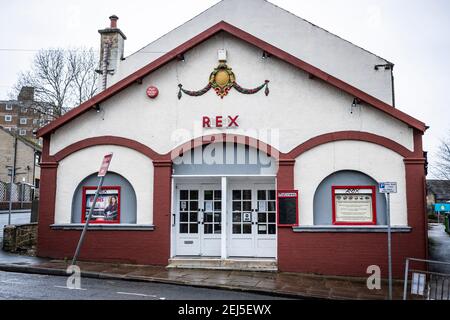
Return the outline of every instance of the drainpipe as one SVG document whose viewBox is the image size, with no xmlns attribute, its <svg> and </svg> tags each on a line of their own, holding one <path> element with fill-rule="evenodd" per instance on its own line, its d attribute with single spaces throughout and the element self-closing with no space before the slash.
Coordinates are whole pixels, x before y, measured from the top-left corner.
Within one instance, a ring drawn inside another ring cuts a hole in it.
<svg viewBox="0 0 450 320">
<path fill-rule="evenodd" d="M 391 64 L 391 80 L 392 96 L 392 105 L 395 109 L 395 98 L 394 81 L 394 73 L 393 75 L 394 64 Z"/>
</svg>

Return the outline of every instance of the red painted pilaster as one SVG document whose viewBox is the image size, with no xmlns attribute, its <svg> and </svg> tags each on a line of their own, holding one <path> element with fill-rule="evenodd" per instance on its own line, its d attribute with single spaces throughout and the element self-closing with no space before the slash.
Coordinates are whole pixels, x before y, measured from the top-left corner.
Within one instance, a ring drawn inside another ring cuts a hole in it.
<svg viewBox="0 0 450 320">
<path fill-rule="evenodd" d="M 408 225 L 412 227 L 414 238 L 418 240 L 422 239 L 422 241 L 418 241 L 414 246 L 414 251 L 410 252 L 411 257 L 425 259 L 428 254 L 427 218 L 426 215 L 426 206 L 425 165 L 425 158 L 409 158 L 404 159 L 405 167 L 406 189 L 408 220 Z"/>
<path fill-rule="evenodd" d="M 51 236 L 51 231 L 49 226 L 54 222 L 57 179 L 57 173 L 58 163 L 52 159 L 49 154 L 50 140 L 47 136 L 43 140 L 43 146 L 42 161 L 40 164 L 41 171 L 40 176 L 40 191 L 39 208 L 37 252 L 37 256 L 51 256 L 51 243 L 53 240 Z"/>
<path fill-rule="evenodd" d="M 286 265 L 289 265 L 290 261 L 289 256 L 291 242 L 292 234 L 293 232 L 291 227 L 278 227 L 277 254 L 277 261 L 279 270 L 285 270 Z M 295 159 L 279 159 L 278 162 L 277 185 L 277 190 L 288 190 L 294 188 L 294 171 Z"/>
<path fill-rule="evenodd" d="M 154 167 L 153 214 L 153 219 L 155 227 L 155 232 L 157 236 L 155 240 L 158 243 L 153 243 L 151 247 L 152 254 L 159 265 L 167 265 L 170 254 L 170 247 L 171 205 L 171 186 L 172 164 L 172 160 L 153 160 Z"/>
</svg>

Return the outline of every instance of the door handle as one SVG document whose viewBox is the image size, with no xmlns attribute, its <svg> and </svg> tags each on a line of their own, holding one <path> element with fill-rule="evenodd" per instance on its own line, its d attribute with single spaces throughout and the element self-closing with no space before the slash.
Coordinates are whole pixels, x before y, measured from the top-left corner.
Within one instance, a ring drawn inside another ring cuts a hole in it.
<svg viewBox="0 0 450 320">
<path fill-rule="evenodd" d="M 172 218 L 173 218 L 172 222 L 172 226 L 175 226 L 176 224 L 176 215 L 174 214 L 172 214 Z"/>
</svg>

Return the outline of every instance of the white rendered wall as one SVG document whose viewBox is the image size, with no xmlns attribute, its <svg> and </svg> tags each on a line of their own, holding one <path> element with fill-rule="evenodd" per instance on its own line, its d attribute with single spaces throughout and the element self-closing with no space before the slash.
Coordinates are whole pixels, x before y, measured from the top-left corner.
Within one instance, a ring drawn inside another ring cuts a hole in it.
<svg viewBox="0 0 450 320">
<path fill-rule="evenodd" d="M 378 182 L 389 181 L 395 181 L 398 185 L 398 193 L 391 195 L 391 224 L 395 226 L 407 226 L 407 215 L 406 192 L 405 170 L 402 156 L 390 150 L 378 145 L 366 142 L 356 141 L 339 141 L 321 145 L 306 152 L 298 157 L 295 164 L 294 183 L 294 187 L 299 190 L 299 219 L 300 225 L 313 225 L 313 205 L 315 192 L 321 181 L 334 172 L 344 170 L 356 170 L 368 175 Z"/>
<path fill-rule="evenodd" d="M 325 133 L 346 130 L 362 131 L 384 136 L 412 150 L 413 146 L 412 130 L 405 124 L 370 106 L 362 105 L 351 110 L 353 97 L 321 81 L 309 79 L 306 73 L 276 58 L 263 59 L 261 50 L 227 34 L 221 33 L 191 50 L 185 54 L 185 61 L 174 61 L 145 77 L 142 85 L 134 84 L 101 104 L 102 111 L 97 113 L 93 110 L 77 118 L 59 129 L 52 135 L 50 153 L 54 154 L 70 144 L 90 137 L 106 135 L 120 136 L 138 141 L 162 154 L 169 152 L 176 146 L 195 137 L 220 132 L 238 133 L 257 138 L 274 146 L 284 152 L 288 152 L 306 140 Z M 213 90 L 200 97 L 192 97 L 184 94 L 180 101 L 177 97 L 178 83 L 182 83 L 187 90 L 199 90 L 207 84 L 210 73 L 217 65 L 217 49 L 226 48 L 228 52 L 228 64 L 233 70 L 240 85 L 249 88 L 255 87 L 270 79 L 270 95 L 265 97 L 263 90 L 253 95 L 240 94 L 233 88 L 225 99 L 220 99 Z M 239 115 L 240 129 L 202 130 L 201 121 L 203 115 L 213 116 L 220 115 Z M 159 88 L 160 95 L 154 100 L 148 98 L 145 91 L 150 84 Z M 261 130 L 270 129 L 276 137 L 261 135 Z"/>
<path fill-rule="evenodd" d="M 265 0 L 224 0 L 156 40 L 120 62 L 119 67 L 115 75 L 108 80 L 108 87 L 133 72 L 137 70 L 219 22 L 223 20 L 275 46 L 364 91 L 391 105 L 392 103 L 391 71 L 380 68 L 377 72 L 373 67 L 378 64 L 386 64 L 387 61 L 325 30 L 320 28 Z M 142 21 L 142 29 L 153 27 L 153 21 Z M 134 35 L 127 34 L 130 38 Z M 375 34 L 366 36 L 378 36 Z"/>
<path fill-rule="evenodd" d="M 60 224 L 71 223 L 71 218 L 72 198 L 77 187 L 83 179 L 92 174 L 97 173 L 104 155 L 110 152 L 114 153 L 110 166 L 110 170 L 121 175 L 129 181 L 133 187 L 136 194 L 137 208 L 137 224 L 153 224 L 153 163 L 147 157 L 136 151 L 123 147 L 106 145 L 86 148 L 72 154 L 60 161 L 58 168 L 55 211 L 55 223 Z"/>
</svg>

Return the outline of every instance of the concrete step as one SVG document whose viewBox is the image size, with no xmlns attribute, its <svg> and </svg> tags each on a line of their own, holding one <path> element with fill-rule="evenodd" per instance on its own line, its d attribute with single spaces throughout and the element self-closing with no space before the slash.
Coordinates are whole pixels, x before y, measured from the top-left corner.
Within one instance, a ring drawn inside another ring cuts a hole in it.
<svg viewBox="0 0 450 320">
<path fill-rule="evenodd" d="M 276 259 L 264 258 L 231 258 L 225 259 L 205 257 L 175 257 L 170 259 L 167 268 L 176 268 L 199 269 L 233 270 L 250 271 L 254 271 L 277 272 L 277 263 Z"/>
</svg>

